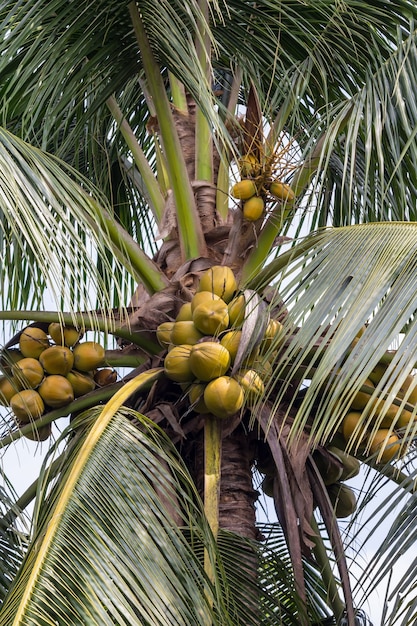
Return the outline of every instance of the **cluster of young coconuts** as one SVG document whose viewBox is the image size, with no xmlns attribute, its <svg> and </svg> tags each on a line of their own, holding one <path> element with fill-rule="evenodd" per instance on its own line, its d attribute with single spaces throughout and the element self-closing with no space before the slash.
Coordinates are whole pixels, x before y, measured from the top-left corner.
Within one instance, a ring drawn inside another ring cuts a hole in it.
<svg viewBox="0 0 417 626">
<path fill-rule="evenodd" d="M 295 199 L 295 194 L 292 188 L 287 184 L 279 180 L 272 180 L 268 173 L 268 167 L 263 168 L 256 156 L 250 153 L 243 156 L 238 163 L 241 180 L 234 184 L 231 190 L 231 195 L 235 198 L 241 201 L 241 209 L 245 220 L 254 222 L 263 217 L 265 210 L 265 200 L 269 193 L 273 198 L 285 203 L 292 203 Z"/>
<path fill-rule="evenodd" d="M 113 369 L 105 367 L 105 350 L 101 345 L 93 341 L 81 342 L 82 334 L 76 328 L 55 323 L 51 323 L 48 328 L 48 333 L 36 326 L 27 326 L 20 334 L 18 349 L 3 350 L 2 357 L 0 383 L 0 403 L 11 408 L 19 427 L 30 423 L 39 418 L 46 412 L 68 405 L 75 399 L 92 391 L 97 387 L 101 387 L 115 382 L 118 376 Z M 45 440 L 51 435 L 51 424 L 34 429 L 25 435 L 30 439 Z"/>
<path fill-rule="evenodd" d="M 168 378 L 180 384 L 188 395 L 190 407 L 201 414 L 210 414 L 220 419 L 226 419 L 238 413 L 245 403 L 250 405 L 264 394 L 264 382 L 256 368 L 251 366 L 259 354 L 282 328 L 281 324 L 276 320 L 270 320 L 263 339 L 259 347 L 246 357 L 238 370 L 234 372 L 234 366 L 242 334 L 241 327 L 245 317 L 245 298 L 243 294 L 237 296 L 237 283 L 232 270 L 226 266 L 213 266 L 202 274 L 197 290 L 191 301 L 183 304 L 174 322 L 163 322 L 157 329 L 157 337 L 161 345 L 169 350 L 164 360 L 165 373 Z"/>
</svg>

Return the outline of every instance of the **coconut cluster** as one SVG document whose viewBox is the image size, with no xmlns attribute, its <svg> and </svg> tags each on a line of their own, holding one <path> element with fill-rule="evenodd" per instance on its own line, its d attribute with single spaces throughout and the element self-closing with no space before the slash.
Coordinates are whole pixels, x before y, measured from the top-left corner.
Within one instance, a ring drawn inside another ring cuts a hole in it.
<svg viewBox="0 0 417 626">
<path fill-rule="evenodd" d="M 226 266 L 213 266 L 201 276 L 197 290 L 191 301 L 182 306 L 174 322 L 165 322 L 158 326 L 157 335 L 160 344 L 168 350 L 164 360 L 165 376 L 185 387 L 191 408 L 201 414 L 211 414 L 219 418 L 227 418 L 239 412 L 245 403 L 251 405 L 264 394 L 264 381 L 255 369 L 251 367 L 262 348 L 258 348 L 244 360 L 244 365 L 236 372 L 232 373 L 242 334 L 241 327 L 245 317 L 245 297 L 237 292 L 237 283 L 232 270 Z M 272 319 L 264 337 L 265 345 L 270 341 L 271 333 L 281 330 L 280 323 Z"/>
<path fill-rule="evenodd" d="M 295 199 L 295 194 L 292 188 L 287 184 L 269 176 L 268 168 L 263 168 L 257 158 L 254 154 L 247 154 L 239 160 L 239 172 L 242 179 L 234 184 L 231 190 L 231 195 L 235 198 L 241 201 L 241 207 L 244 219 L 253 223 L 263 217 L 265 210 L 265 204 L 268 193 L 273 199 L 286 203 L 292 203 Z"/>
<path fill-rule="evenodd" d="M 68 405 L 75 399 L 99 387 L 115 382 L 118 374 L 110 368 L 105 368 L 105 349 L 99 344 L 92 341 L 81 341 L 82 333 L 72 326 L 63 326 L 58 323 L 50 323 L 47 332 L 35 326 L 28 326 L 20 334 L 18 349 L 5 350 L 2 354 L 2 374 L 0 378 L 0 403 L 12 409 L 18 426 L 25 425 L 39 418 L 48 411 Z M 51 425 L 34 430 L 26 436 L 39 440 L 47 439 L 51 433 Z"/>
</svg>

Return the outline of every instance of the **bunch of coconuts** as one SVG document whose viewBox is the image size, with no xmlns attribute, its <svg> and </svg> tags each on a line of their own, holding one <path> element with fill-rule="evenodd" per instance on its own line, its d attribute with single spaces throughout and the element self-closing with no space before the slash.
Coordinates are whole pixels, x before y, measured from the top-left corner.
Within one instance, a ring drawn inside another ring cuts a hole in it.
<svg viewBox="0 0 417 626">
<path fill-rule="evenodd" d="M 168 378 L 180 384 L 187 394 L 192 409 L 202 414 L 210 414 L 220 419 L 230 417 L 239 412 L 245 403 L 249 406 L 264 394 L 264 381 L 259 374 L 257 366 L 251 367 L 265 346 L 269 345 L 271 338 L 282 330 L 281 324 L 276 320 L 270 320 L 261 344 L 248 355 L 235 373 L 234 366 L 242 334 L 241 327 L 245 318 L 245 296 L 237 293 L 237 283 L 232 270 L 226 266 L 213 266 L 201 275 L 197 291 L 190 302 L 183 304 L 174 322 L 161 323 L 157 329 L 157 337 L 161 345 L 167 348 L 168 352 L 164 360 L 165 373 Z"/>
<path fill-rule="evenodd" d="M 75 399 L 95 389 L 116 382 L 117 374 L 112 368 L 105 368 L 105 349 L 99 344 L 92 341 L 81 342 L 82 334 L 76 328 L 55 323 L 51 323 L 48 328 L 48 333 L 35 326 L 28 326 L 20 333 L 19 348 L 6 350 L 2 354 L 2 376 L 0 376 L 0 404 L 12 408 L 18 427 L 31 423 L 48 411 L 68 405 Z M 44 440 L 51 435 L 51 425 L 47 424 L 41 428 L 34 429 L 26 435 L 29 439 Z"/>
<path fill-rule="evenodd" d="M 262 166 L 255 155 L 250 153 L 243 156 L 238 163 L 241 180 L 234 184 L 231 190 L 231 195 L 235 198 L 241 201 L 241 208 L 244 220 L 251 222 L 255 222 L 264 216 L 265 210 L 265 204 L 268 194 L 274 199 L 290 205 L 295 201 L 295 194 L 292 188 L 287 184 L 279 180 L 273 179 L 270 174 L 271 166 L 267 164 Z"/>
</svg>

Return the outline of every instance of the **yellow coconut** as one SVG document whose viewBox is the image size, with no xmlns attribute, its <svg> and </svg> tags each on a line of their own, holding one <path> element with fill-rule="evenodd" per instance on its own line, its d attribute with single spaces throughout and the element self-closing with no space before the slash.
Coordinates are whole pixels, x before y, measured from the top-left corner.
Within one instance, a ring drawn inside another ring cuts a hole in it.
<svg viewBox="0 0 417 626">
<path fill-rule="evenodd" d="M 193 314 L 195 308 L 201 304 L 211 305 L 213 301 L 216 301 L 222 299 L 218 295 L 208 290 L 200 291 L 195 293 L 191 301 L 191 310 Z"/>
<path fill-rule="evenodd" d="M 75 345 L 83 336 L 83 332 L 79 330 L 73 326 L 61 325 L 60 323 L 52 322 L 48 327 L 48 332 L 55 344 L 59 345 L 63 345 L 67 347 L 71 347 Z"/>
<path fill-rule="evenodd" d="M 263 198 L 259 196 L 254 196 L 244 202 L 243 207 L 243 216 L 245 220 L 252 222 L 256 221 L 262 217 L 264 213 L 265 205 Z"/>
<path fill-rule="evenodd" d="M 176 321 L 188 321 L 192 320 L 192 315 L 191 302 L 186 302 L 181 306 L 179 311 L 176 317 Z"/>
<path fill-rule="evenodd" d="M 159 325 L 156 330 L 157 339 L 161 346 L 165 348 L 171 344 L 171 332 L 175 322 L 170 321 L 164 322 Z"/>
<path fill-rule="evenodd" d="M 186 344 L 193 345 L 197 343 L 204 335 L 198 330 L 192 321 L 187 320 L 185 321 L 176 321 L 173 326 L 171 332 L 170 338 L 172 344 L 177 345 Z"/>
<path fill-rule="evenodd" d="M 205 385 L 200 383 L 192 384 L 188 392 L 188 396 L 191 408 L 196 412 L 201 414 L 210 413 L 204 401 L 204 395 Z"/>
<path fill-rule="evenodd" d="M 366 442 L 368 437 L 368 433 L 366 429 L 363 425 L 360 425 L 360 421 L 362 420 L 362 412 L 354 412 L 352 411 L 347 414 L 343 420 L 342 425 L 342 432 L 345 442 L 348 443 L 352 442 L 355 447 L 359 445 L 364 445 Z"/>
<path fill-rule="evenodd" d="M 49 347 L 49 340 L 47 334 L 42 329 L 35 327 L 27 327 L 22 332 L 19 339 L 19 349 L 24 357 L 29 357 L 38 358 L 43 351 Z"/>
<path fill-rule="evenodd" d="M 401 443 L 398 436 L 389 429 L 378 429 L 369 439 L 369 455 L 376 455 L 376 462 L 381 463 L 387 463 L 395 457 L 399 458 L 401 450 Z"/>
<path fill-rule="evenodd" d="M 230 330 L 221 336 L 220 341 L 221 345 L 225 347 L 228 351 L 231 359 L 231 363 L 233 363 L 236 357 L 240 342 L 242 333 L 242 331 L 238 330 Z"/>
<path fill-rule="evenodd" d="M 73 350 L 74 360 L 74 369 L 85 372 L 94 370 L 105 365 L 105 350 L 101 345 L 93 341 L 85 341 L 87 342 L 80 343 L 75 346 Z"/>
<path fill-rule="evenodd" d="M 0 356 L 0 370 L 3 374 L 12 376 L 12 369 L 13 365 L 23 358 L 23 355 L 20 350 L 16 349 L 8 349 L 1 351 Z"/>
<path fill-rule="evenodd" d="M 82 396 L 94 390 L 96 386 L 96 384 L 93 378 L 90 374 L 76 371 L 77 370 L 73 370 L 66 375 L 67 379 L 70 383 L 73 389 L 75 399 L 76 398 Z"/>
<path fill-rule="evenodd" d="M 250 176 L 257 176 L 261 170 L 261 166 L 256 156 L 251 153 L 247 153 L 241 157 L 238 161 L 239 172 L 243 178 Z"/>
<path fill-rule="evenodd" d="M 274 348 L 278 347 L 282 342 L 284 338 L 283 327 L 279 321 L 275 319 L 270 319 L 267 326 L 265 333 L 260 345 L 260 353 L 264 354 L 270 350 L 272 345 L 274 345 Z"/>
<path fill-rule="evenodd" d="M 400 391 L 398 395 L 402 398 L 406 398 L 407 402 L 413 405 L 417 405 L 417 377 L 413 375 L 408 375 L 405 380 L 401 386 Z"/>
<path fill-rule="evenodd" d="M 209 381 L 226 373 L 231 363 L 230 354 L 227 349 L 218 342 L 206 341 L 195 345 L 191 349 L 189 358 L 191 371 L 196 379 L 203 381 Z"/>
<path fill-rule="evenodd" d="M 242 388 L 236 380 L 228 376 L 222 376 L 212 380 L 208 383 L 204 392 L 204 401 L 207 407 L 212 414 L 219 418 L 225 419 L 239 412 L 243 405 L 244 399 L 244 394 Z"/>
<path fill-rule="evenodd" d="M 16 380 L 11 378 L 7 376 L 0 376 L 0 405 L 5 406 L 9 406 L 11 398 L 21 389 L 21 387 Z"/>
<path fill-rule="evenodd" d="M 351 409 L 354 411 L 360 411 L 364 409 L 370 401 L 371 396 L 372 395 L 362 391 L 358 391 L 354 397 L 351 403 Z M 370 379 L 366 379 L 363 384 L 373 389 L 375 389 L 374 385 Z M 374 399 L 370 405 L 369 403 L 369 409 L 374 406 L 378 403 L 378 399 Z"/>
<path fill-rule="evenodd" d="M 224 302 L 229 303 L 232 299 L 237 289 L 237 283 L 233 272 L 229 266 L 215 265 L 208 269 L 201 275 L 198 287 L 198 292 L 211 292 L 219 296 Z"/>
<path fill-rule="evenodd" d="M 194 310 L 193 315 L 193 322 L 197 329 L 205 335 L 217 335 L 227 329 L 229 325 L 229 317 L 227 304 L 221 299 L 198 305 Z"/>
<path fill-rule="evenodd" d="M 42 352 L 39 358 L 39 361 L 45 371 L 49 374 L 58 374 L 65 376 L 72 370 L 74 363 L 74 355 L 70 348 L 59 345 L 55 345 Z"/>
<path fill-rule="evenodd" d="M 69 380 L 65 377 L 61 375 L 48 375 L 42 382 L 38 389 L 39 393 L 46 405 L 52 408 L 59 408 L 70 404 L 74 399 L 74 390 Z"/>
<path fill-rule="evenodd" d="M 252 369 L 246 369 L 248 370 L 239 371 L 235 377 L 243 389 L 245 394 L 245 401 L 249 406 L 253 405 L 263 396 L 265 389 L 263 381 L 257 372 Z"/>
<path fill-rule="evenodd" d="M 20 386 L 26 388 L 35 388 L 40 384 L 44 377 L 44 370 L 39 360 L 31 357 L 24 357 L 13 366 L 12 370 L 14 378 L 18 381 Z"/>
<path fill-rule="evenodd" d="M 396 429 L 404 429 L 408 428 L 409 424 L 415 424 L 413 423 L 417 421 L 417 415 L 413 415 L 413 413 L 407 410 L 403 409 L 400 414 L 396 423 L 395 426 Z"/>
<path fill-rule="evenodd" d="M 94 380 L 98 387 L 108 386 L 117 382 L 117 373 L 114 369 L 110 368 L 104 368 L 98 370 L 94 375 Z"/>
<path fill-rule="evenodd" d="M 17 419 L 23 424 L 27 423 L 31 420 L 39 418 L 43 413 L 45 408 L 43 400 L 39 393 L 36 390 L 28 389 L 19 392 L 12 397 L 10 401 L 10 405 Z"/>
<path fill-rule="evenodd" d="M 273 181 L 270 186 L 269 190 L 271 194 L 278 199 L 285 202 L 292 202 L 295 198 L 295 193 L 291 187 L 287 184 L 280 181 Z"/>
<path fill-rule="evenodd" d="M 167 377 L 177 382 L 189 382 L 193 381 L 195 377 L 190 366 L 190 353 L 193 346 L 184 344 L 178 346 L 174 346 L 168 353 L 164 361 L 164 369 Z"/>
<path fill-rule="evenodd" d="M 243 294 L 241 294 L 231 300 L 228 304 L 229 319 L 229 323 L 230 327 L 237 327 L 241 326 L 245 318 L 245 309 L 246 305 L 245 298 Z"/>
<path fill-rule="evenodd" d="M 236 183 L 231 189 L 231 195 L 235 198 L 241 200 L 247 200 L 253 196 L 257 193 L 257 189 L 256 185 L 253 180 L 248 179 L 244 179 Z"/>
</svg>

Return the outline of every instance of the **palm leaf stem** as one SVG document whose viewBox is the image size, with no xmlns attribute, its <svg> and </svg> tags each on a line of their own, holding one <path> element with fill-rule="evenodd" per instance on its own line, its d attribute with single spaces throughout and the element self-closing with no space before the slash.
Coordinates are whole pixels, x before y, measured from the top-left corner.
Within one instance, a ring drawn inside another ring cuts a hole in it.
<svg viewBox="0 0 417 626">
<path fill-rule="evenodd" d="M 338 591 L 338 586 L 336 582 L 334 574 L 331 567 L 326 549 L 319 529 L 314 515 L 311 521 L 311 525 L 315 533 L 313 552 L 319 567 L 323 582 L 327 592 L 327 599 L 335 616 L 341 616 L 345 610 L 345 606 L 340 597 Z"/>
<path fill-rule="evenodd" d="M 128 6 L 137 41 L 142 55 L 142 59 L 148 85 L 156 110 L 161 138 L 166 160 L 168 174 L 175 202 L 177 220 L 181 250 L 184 260 L 188 260 L 206 255 L 206 246 L 193 192 L 171 110 L 171 106 L 166 93 L 159 67 L 154 58 L 142 21 L 136 2 L 130 2 Z"/>
<path fill-rule="evenodd" d="M 200 107 L 197 107 L 196 116 L 196 127 L 195 131 L 196 145 L 195 153 L 196 159 L 195 169 L 196 173 L 196 179 L 212 182 L 213 173 L 212 162 L 212 153 L 213 149 L 210 126 L 206 117 Z M 208 85 L 211 77 L 210 56 L 211 46 L 210 37 L 207 31 L 208 26 L 209 12 L 208 4 L 207 0 L 199 0 L 199 4 L 201 12 L 201 16 L 198 23 L 198 31 L 196 39 L 196 46 L 197 56 Z"/>
<path fill-rule="evenodd" d="M 92 219 L 87 218 L 92 229 L 97 231 L 98 234 L 104 230 L 110 238 L 114 246 L 114 251 L 117 257 L 124 265 L 127 271 L 131 272 L 139 282 L 143 283 L 146 291 L 150 294 L 160 291 L 168 285 L 168 280 L 157 266 L 146 254 L 129 233 L 117 222 L 113 216 L 102 207 L 97 204 L 91 198 L 91 203 L 95 207 L 97 221 L 95 224 Z"/>
<path fill-rule="evenodd" d="M 117 326 L 114 320 L 96 313 L 82 313 L 78 312 L 70 313 L 64 313 L 52 311 L 0 311 L 0 320 L 19 320 L 35 322 L 42 322 L 46 323 L 57 322 L 69 325 L 74 325 L 89 330 L 101 331 L 127 340 L 131 343 L 138 346 L 150 354 L 158 354 L 161 350 L 161 346 L 148 335 L 139 333 L 132 333 L 128 325 L 124 326 Z"/>
<path fill-rule="evenodd" d="M 182 82 L 169 70 L 168 74 L 171 92 L 172 101 L 177 110 L 183 112 L 181 113 L 188 114 L 188 109 L 187 100 L 184 86 Z"/>
<path fill-rule="evenodd" d="M 222 431 L 222 421 L 211 415 L 206 415 L 204 422 L 204 454 L 205 464 L 204 487 L 204 506 L 206 517 L 215 540 L 217 539 L 219 527 L 219 507 L 221 467 Z M 206 549 L 205 554 L 205 570 L 210 580 L 214 581 L 213 563 Z"/>
<path fill-rule="evenodd" d="M 81 448 L 76 461 L 72 467 L 65 485 L 62 490 L 56 504 L 53 517 L 47 526 L 45 534 L 39 544 L 37 555 L 33 563 L 29 578 L 15 615 L 14 625 L 21 623 L 21 619 L 25 612 L 26 606 L 30 600 L 38 577 L 43 568 L 43 565 L 51 543 L 56 535 L 62 518 L 67 506 L 68 501 L 76 485 L 80 478 L 93 449 L 97 444 L 104 431 L 113 418 L 115 414 L 129 397 L 135 392 L 146 389 L 159 379 L 163 373 L 163 368 L 155 368 L 142 373 L 125 385 L 115 395 L 104 407 L 97 420 L 87 436 Z"/>
<path fill-rule="evenodd" d="M 163 214 L 165 201 L 158 183 L 146 157 L 131 127 L 122 112 L 113 94 L 107 99 L 106 103 L 130 151 L 146 187 L 149 205 L 156 220 L 160 220 Z"/>
</svg>

